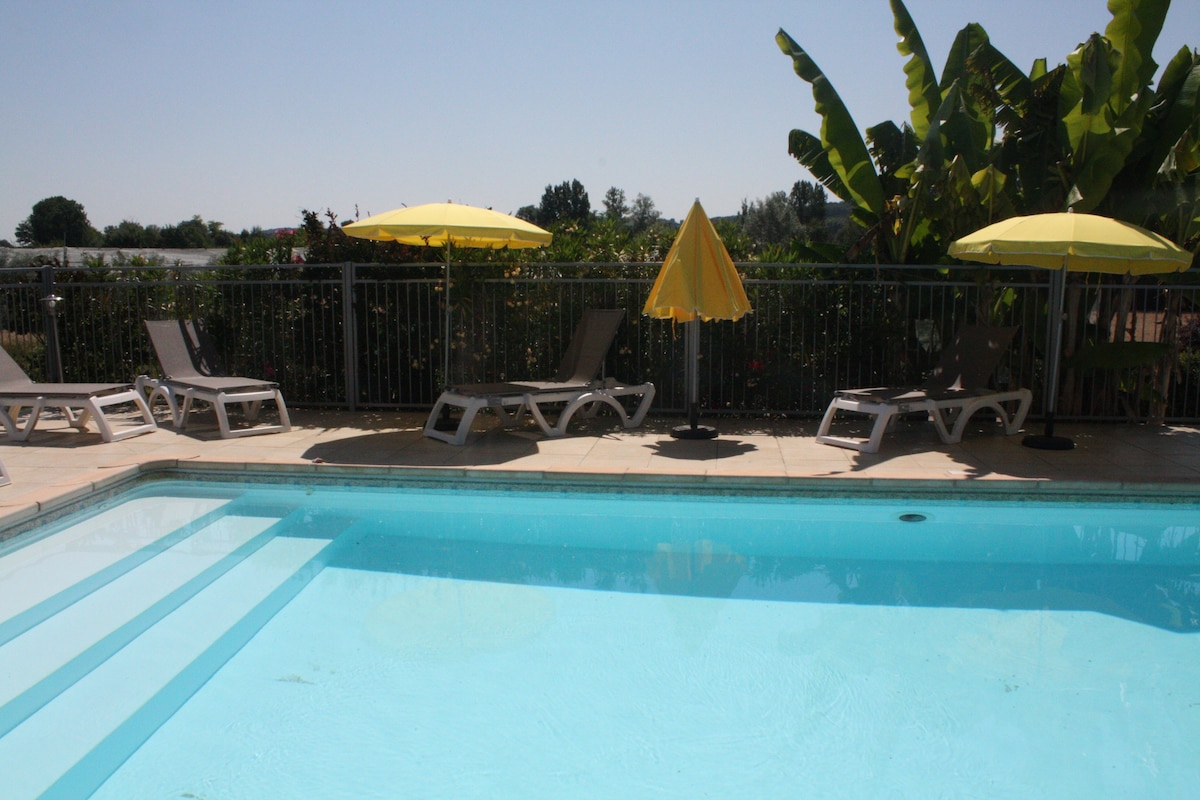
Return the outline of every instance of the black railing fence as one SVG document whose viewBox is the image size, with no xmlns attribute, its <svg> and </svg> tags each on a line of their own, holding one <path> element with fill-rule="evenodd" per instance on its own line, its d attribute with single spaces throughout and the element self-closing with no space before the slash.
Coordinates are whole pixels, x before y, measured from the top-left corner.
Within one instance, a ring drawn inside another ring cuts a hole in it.
<svg viewBox="0 0 1200 800">
<path fill-rule="evenodd" d="M 55 379 L 55 357 L 60 350 L 62 378 L 71 381 L 128 381 L 156 370 L 141 320 L 197 316 L 207 324 L 230 372 L 276 379 L 294 407 L 429 408 L 443 385 L 444 289 L 441 265 L 341 265 L 334 266 L 199 268 L 12 268 L 0 270 L 0 340 L 36 380 Z M 941 345 L 963 324 L 979 321 L 1020 326 L 1015 343 L 995 378 L 1001 386 L 1030 386 L 1040 414 L 1046 325 L 1047 275 L 1035 270 L 739 264 L 754 312 L 737 321 L 701 324 L 700 392 L 705 413 L 817 416 L 837 388 L 918 383 L 937 361 Z M 453 265 L 451 380 L 494 381 L 550 377 L 582 311 L 588 307 L 625 309 L 626 315 L 605 372 L 624 381 L 654 381 L 658 412 L 684 410 L 684 329 L 641 314 L 659 264 Z M 1059 418 L 1103 420 L 1130 419 L 1200 421 L 1200 289 L 1173 276 L 1132 281 L 1108 276 L 1071 276 Z"/>
</svg>

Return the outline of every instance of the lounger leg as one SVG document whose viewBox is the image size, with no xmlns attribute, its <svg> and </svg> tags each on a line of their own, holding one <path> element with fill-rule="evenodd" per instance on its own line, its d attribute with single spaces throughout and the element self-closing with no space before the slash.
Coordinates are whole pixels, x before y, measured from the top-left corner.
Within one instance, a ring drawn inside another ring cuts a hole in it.
<svg viewBox="0 0 1200 800">
<path fill-rule="evenodd" d="M 194 402 L 193 391 L 187 390 L 184 394 L 182 402 L 180 406 L 176 427 L 181 430 L 185 429 L 187 425 L 187 421 Z"/>
<path fill-rule="evenodd" d="M 171 418 L 172 425 L 178 428 L 181 426 L 181 418 L 179 406 L 172 389 L 168 386 L 158 385 L 152 389 L 146 401 L 148 408 L 148 412 L 152 414 L 155 403 L 159 398 L 166 404 Z"/>
<path fill-rule="evenodd" d="M 217 396 L 216 400 L 212 403 L 213 409 L 217 417 L 221 438 L 230 438 L 231 432 L 226 406 L 227 402 L 223 393 Z"/>
<path fill-rule="evenodd" d="M 650 383 L 634 387 L 618 387 L 611 390 L 601 389 L 583 394 L 568 403 L 559 414 L 554 424 L 550 425 L 541 411 L 534 396 L 526 396 L 526 405 L 542 430 L 547 436 L 560 437 L 565 435 L 569 424 L 574 415 L 582 409 L 586 418 L 594 417 L 598 412 L 602 404 L 607 404 L 615 411 L 625 429 L 640 427 L 649 409 L 655 395 L 655 387 Z M 638 393 L 642 397 L 632 417 L 617 396 L 624 396 Z"/>
<path fill-rule="evenodd" d="M 0 424 L 3 424 L 6 432 L 6 438 L 16 441 L 19 440 L 20 427 L 18 423 L 21 406 L 12 405 L 4 408 L 0 408 Z"/>
<path fill-rule="evenodd" d="M 638 403 L 637 409 L 633 412 L 633 416 L 625 424 L 625 428 L 635 428 L 640 427 L 647 414 L 650 413 L 650 405 L 654 400 L 655 387 L 653 383 L 647 383 L 637 387 L 642 397 L 642 402 Z"/>
<path fill-rule="evenodd" d="M 235 438 L 277 432 L 285 432 L 291 429 L 290 419 L 281 391 L 275 388 L 265 397 L 261 392 L 256 400 L 240 400 L 237 393 L 232 394 L 220 393 L 215 396 L 212 401 L 220 429 L 221 438 Z M 228 406 L 240 403 L 248 422 L 253 423 L 259 418 L 264 400 L 272 400 L 275 404 L 279 419 L 279 424 L 264 424 L 235 429 L 231 426 L 228 415 Z"/>
<path fill-rule="evenodd" d="M 423 432 L 426 437 L 433 438 L 454 445 L 461 445 L 465 444 L 475 417 L 479 410 L 488 404 L 485 398 L 464 398 L 444 392 L 436 403 L 427 420 Z M 453 434 L 436 429 L 436 424 L 442 408 L 448 405 L 453 405 L 464 409 L 457 428 Z M 456 402 L 463 399 L 466 402 Z"/>
<path fill-rule="evenodd" d="M 251 401 L 242 403 L 243 412 L 247 419 L 251 421 L 256 421 L 261 410 L 262 401 Z"/>
<path fill-rule="evenodd" d="M 289 414 L 281 391 L 276 389 L 274 399 L 276 404 L 278 413 L 280 418 L 280 426 L 282 431 L 290 431 L 291 427 Z"/>
<path fill-rule="evenodd" d="M 830 430 L 837 411 L 837 403 L 836 399 L 830 402 L 818 428 L 816 437 L 819 442 L 834 444 L 838 444 L 838 442 L 824 442 Z"/>
<path fill-rule="evenodd" d="M 929 415 L 943 443 L 954 444 L 961 442 L 965 427 L 974 413 L 979 407 L 971 408 L 968 414 L 964 406 L 947 408 L 934 408 L 930 410 Z"/>
<path fill-rule="evenodd" d="M 107 443 L 150 432 L 157 429 L 157 425 L 142 392 L 136 391 L 88 399 L 84 413 L 80 415 L 81 419 L 89 415 L 94 417 L 102 437 Z M 142 424 L 119 429 L 114 429 L 104 410 L 109 407 L 130 404 L 134 405 L 142 418 Z"/>
<path fill-rule="evenodd" d="M 566 430 L 573 415 L 581 408 L 585 408 L 585 416 L 594 416 L 599 409 L 599 403 L 605 403 L 615 410 L 624 427 L 629 427 L 629 418 L 624 407 L 614 398 L 602 392 L 591 392 L 577 398 L 568 404 L 559 415 L 554 426 L 549 426 L 537 406 L 533 405 L 530 410 L 547 436 L 560 437 L 566 434 Z"/>
<path fill-rule="evenodd" d="M 43 406 L 42 400 L 38 399 L 31 404 L 29 414 L 22 425 L 20 417 L 21 409 L 25 407 L 21 405 L 12 405 L 0 412 L 0 419 L 6 430 L 9 440 L 25 442 L 36 426 Z"/>
<path fill-rule="evenodd" d="M 547 421 L 537 402 L 529 395 L 525 395 L 523 407 L 528 407 L 531 416 L 546 436 L 551 437 L 560 437 L 565 435 L 566 426 L 569 422 L 571 417 L 580 405 L 593 402 L 593 393 L 588 393 L 568 404 L 559 415 L 554 426 Z"/>
<path fill-rule="evenodd" d="M 98 413 L 93 412 L 92 401 L 90 398 L 81 402 L 81 411 L 77 413 L 74 407 L 63 405 L 60 408 L 70 427 L 80 430 L 86 430 L 88 422 L 94 414 L 97 418 L 98 423 L 101 415 Z"/>
<path fill-rule="evenodd" d="M 88 398 L 84 401 L 83 412 L 78 417 L 79 424 L 72 423 L 76 428 L 84 429 L 89 417 L 94 417 L 102 440 L 106 442 L 112 442 L 114 438 L 112 427 L 94 398 Z M 62 408 L 70 420 L 71 410 L 66 407 Z"/>
<path fill-rule="evenodd" d="M 900 411 L 922 410 L 922 407 L 901 407 L 886 403 L 866 403 L 855 401 L 847 401 L 842 398 L 833 398 L 820 424 L 816 438 L 818 442 L 851 449 L 865 453 L 878 453 L 883 436 Z M 831 425 L 839 408 L 876 417 L 869 437 L 865 440 L 836 436 L 829 433 Z"/>
<path fill-rule="evenodd" d="M 931 412 L 943 441 L 947 443 L 960 443 L 970 420 L 979 410 L 990 409 L 1003 427 L 1006 435 L 1014 435 L 1020 431 L 1031 403 L 1032 395 L 1029 390 L 1024 389 L 1005 394 L 981 398 L 977 401 L 963 405 L 956 413 L 952 411 L 943 419 L 935 408 Z M 1017 409 L 1011 413 L 1004 406 L 1004 402 L 1017 402 Z M 952 428 L 947 432 L 947 423 L 952 422 Z"/>
<path fill-rule="evenodd" d="M 517 406 L 515 410 L 510 412 L 503 404 L 497 404 L 492 406 L 504 429 L 512 429 L 518 427 L 525 412 L 528 410 L 532 413 L 532 407 L 527 398 L 524 402 Z"/>
</svg>

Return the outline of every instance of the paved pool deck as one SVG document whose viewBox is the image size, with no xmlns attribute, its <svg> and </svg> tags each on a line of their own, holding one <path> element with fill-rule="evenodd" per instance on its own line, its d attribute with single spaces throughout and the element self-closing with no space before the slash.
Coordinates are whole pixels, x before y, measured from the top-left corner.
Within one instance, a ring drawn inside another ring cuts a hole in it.
<svg viewBox="0 0 1200 800">
<path fill-rule="evenodd" d="M 1004 436 L 997 424 L 979 424 L 957 445 L 942 445 L 929 422 L 902 420 L 886 438 L 880 453 L 871 455 L 815 442 L 816 420 L 711 418 L 720 435 L 710 440 L 680 440 L 669 435 L 681 419 L 650 417 L 640 429 L 623 430 L 610 418 L 573 421 L 569 437 L 548 439 L 532 426 L 511 431 L 500 428 L 493 416 L 481 414 L 468 444 L 458 447 L 423 437 L 424 413 L 408 412 L 294 410 L 292 431 L 221 441 L 212 415 L 197 414 L 186 432 L 176 432 L 168 420 L 152 433 L 106 444 L 94 430 L 75 431 L 61 419 L 43 419 L 29 441 L 0 443 L 0 457 L 13 481 L 0 489 L 0 528 L 145 472 L 182 466 L 229 471 L 271 467 L 309 475 L 424 474 L 581 479 L 589 475 L 598 480 L 769 483 L 800 488 L 828 481 L 873 481 L 901 488 L 914 481 L 936 482 L 949 487 L 980 487 L 981 482 L 1001 481 L 1018 491 L 1100 484 L 1116 493 L 1148 490 L 1200 494 L 1200 427 L 1126 424 L 1060 424 L 1056 432 L 1074 438 L 1077 447 L 1069 451 L 1040 451 L 1022 446 L 1022 435 Z M 1027 427 L 1040 433 L 1039 422 Z"/>
</svg>

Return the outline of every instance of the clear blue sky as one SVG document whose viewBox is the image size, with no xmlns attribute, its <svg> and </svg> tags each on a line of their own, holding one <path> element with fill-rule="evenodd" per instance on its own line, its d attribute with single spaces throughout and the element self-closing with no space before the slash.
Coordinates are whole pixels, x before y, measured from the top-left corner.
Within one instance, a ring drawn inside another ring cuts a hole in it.
<svg viewBox="0 0 1200 800">
<path fill-rule="evenodd" d="M 173 224 L 197 214 L 233 229 L 296 225 L 303 209 L 331 209 L 343 219 L 407 205 L 450 200 L 509 211 L 538 202 L 546 185 L 579 178 L 597 210 L 609 186 L 650 197 L 665 217 L 682 218 L 696 196 L 712 216 L 737 213 L 743 199 L 758 199 L 810 177 L 785 151 L 790 129 L 820 130 L 809 89 L 772 41 L 781 27 L 812 54 L 847 103 L 861 129 L 887 119 L 908 119 L 902 66 L 887 0 L 605 0 L 480 0 L 317 2 L 298 0 L 5 2 L 0 9 L 0 238 L 13 239 L 13 230 L 45 196 L 63 195 L 83 204 L 97 229 L 129 219 L 145 224 Z M 1024 69 L 1042 55 L 1053 65 L 1109 20 L 1105 0 L 908 0 L 909 9 L 939 70 L 956 32 L 969 22 L 980 22 L 1000 50 Z M 1200 46 L 1200 2 L 1175 0 L 1154 55 L 1160 66 L 1183 45 Z"/>
</svg>

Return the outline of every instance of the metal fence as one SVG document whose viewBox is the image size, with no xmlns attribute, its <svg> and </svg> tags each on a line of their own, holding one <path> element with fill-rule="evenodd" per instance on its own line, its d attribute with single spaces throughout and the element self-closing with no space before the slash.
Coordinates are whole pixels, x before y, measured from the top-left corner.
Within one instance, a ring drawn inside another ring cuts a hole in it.
<svg viewBox="0 0 1200 800">
<path fill-rule="evenodd" d="M 0 271 L 0 340 L 35 379 L 55 379 L 61 350 L 61 376 L 68 381 L 126 381 L 157 368 L 140 320 L 189 316 L 203 318 L 231 372 L 277 380 L 292 406 L 358 408 L 429 408 L 443 385 L 444 293 L 441 265 L 342 266 L 195 268 L 11 268 Z M 701 324 L 700 386 L 705 413 L 817 416 L 837 388 L 918 383 L 936 362 L 940 348 L 962 324 L 984 318 L 1021 329 L 996 378 L 1000 386 L 1030 386 L 1041 410 L 1047 289 L 1046 274 L 1027 270 L 961 270 L 956 274 L 937 267 L 882 268 L 839 265 L 739 264 L 754 312 L 739 321 Z M 658 412 L 684 410 L 684 330 L 640 314 L 659 264 L 482 264 L 454 266 L 451 380 L 460 382 L 549 378 L 583 308 L 623 308 L 627 315 L 606 365 L 607 374 L 629 381 L 656 383 Z M 1059 418 L 1200 421 L 1200 287 L 1175 281 L 1127 281 L 1089 276 L 1072 286 L 1063 388 L 1059 401 Z"/>
</svg>

